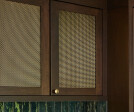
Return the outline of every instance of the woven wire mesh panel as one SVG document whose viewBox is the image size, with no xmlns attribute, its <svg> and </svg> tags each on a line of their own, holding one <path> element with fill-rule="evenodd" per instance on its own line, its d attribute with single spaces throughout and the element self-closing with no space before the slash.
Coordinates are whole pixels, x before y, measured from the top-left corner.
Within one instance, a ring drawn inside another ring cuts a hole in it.
<svg viewBox="0 0 134 112">
<path fill-rule="evenodd" d="M 25 87 L 40 87 L 40 37 L 40 7 L 26 4 L 18 3 L 2 0 L 0 0 L 0 86 L 4 86 Z"/>
<path fill-rule="evenodd" d="M 64 11 L 60 11 L 59 16 L 59 87 L 64 88 L 95 88 L 96 86 L 95 79 L 96 81 L 96 49 L 95 30 L 95 16 L 93 16 L 82 14 L 72 12 Z"/>
</svg>

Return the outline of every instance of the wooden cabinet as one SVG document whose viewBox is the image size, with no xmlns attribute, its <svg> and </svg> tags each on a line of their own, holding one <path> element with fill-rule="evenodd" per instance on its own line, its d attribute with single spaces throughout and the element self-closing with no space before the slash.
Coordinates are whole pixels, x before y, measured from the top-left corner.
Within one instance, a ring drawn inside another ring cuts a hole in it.
<svg viewBox="0 0 134 112">
<path fill-rule="evenodd" d="M 100 2 L 95 0 L 97 2 L 83 1 L 60 1 L 38 0 L 1 0 L 0 3 L 0 36 L 1 34 L 0 43 L 0 95 L 8 96 L 15 95 L 22 95 L 17 98 L 24 98 L 23 95 L 30 97 L 27 99 L 32 99 L 32 94 L 34 99 L 38 99 L 46 98 L 55 99 L 62 95 L 67 97 L 61 99 L 73 99 L 77 100 L 90 99 L 106 99 L 106 89 L 107 62 L 106 57 L 107 53 L 106 49 L 107 44 L 106 37 L 106 11 L 104 5 L 103 8 L 96 5 Z M 84 4 L 88 2 L 88 5 Z M 56 97 L 52 96 L 59 95 Z"/>
<path fill-rule="evenodd" d="M 102 68 L 103 64 L 102 59 L 102 44 L 103 40 L 102 36 L 102 11 L 98 9 L 91 8 L 77 5 L 73 5 L 68 3 L 56 2 L 52 2 L 51 9 L 51 80 L 51 91 L 58 89 L 59 91 L 60 92 L 56 95 L 102 95 L 102 79 L 103 75 Z M 56 93 L 52 93 L 53 96 Z"/>
<path fill-rule="evenodd" d="M 108 112 L 133 112 L 134 99 L 133 84 L 134 79 L 133 74 L 133 47 L 133 24 L 134 19 L 133 14 L 134 0 L 10 0 L 8 1 L 4 0 L 0 0 L 0 96 L 0 101 L 33 101 L 56 100 L 104 100 L 108 100 Z"/>
</svg>

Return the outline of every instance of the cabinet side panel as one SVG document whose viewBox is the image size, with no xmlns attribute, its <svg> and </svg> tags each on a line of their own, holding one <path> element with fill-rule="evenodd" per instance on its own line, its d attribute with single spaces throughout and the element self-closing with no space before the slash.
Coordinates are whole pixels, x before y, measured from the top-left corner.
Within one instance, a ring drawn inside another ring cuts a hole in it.
<svg viewBox="0 0 134 112">
<path fill-rule="evenodd" d="M 129 41 L 128 34 L 128 8 L 119 8 L 117 9 L 109 10 L 108 13 L 108 107 L 109 112 L 128 112 L 129 110 L 129 77 L 128 52 L 129 54 L 128 45 L 128 39 Z"/>
</svg>

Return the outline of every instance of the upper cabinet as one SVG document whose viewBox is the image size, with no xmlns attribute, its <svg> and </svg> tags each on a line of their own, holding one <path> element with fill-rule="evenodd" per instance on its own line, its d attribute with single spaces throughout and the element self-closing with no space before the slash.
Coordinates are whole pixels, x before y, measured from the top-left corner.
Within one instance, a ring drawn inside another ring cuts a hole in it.
<svg viewBox="0 0 134 112">
<path fill-rule="evenodd" d="M 66 3 L 64 2 L 44 0 L 12 0 L 8 1 L 4 0 L 0 0 L 0 95 L 50 95 L 55 97 L 55 95 L 71 95 L 73 96 L 78 95 L 95 96 L 106 97 L 106 75 L 107 71 L 106 58 L 106 17 L 105 13 L 103 9 L 90 7 L 82 3 L 89 3 L 86 1 L 82 2 L 78 0 L 78 2 L 73 4 L 71 0 Z M 96 4 L 99 2 L 90 2 Z"/>
<path fill-rule="evenodd" d="M 52 86 L 51 90 L 52 95 L 103 95 L 103 89 L 102 85 L 103 71 L 102 69 L 104 64 L 102 58 L 103 54 L 102 45 L 103 41 L 102 28 L 103 30 L 102 23 L 102 10 L 87 7 L 70 4 L 66 3 L 58 2 L 52 2 L 51 9 L 51 80 L 51 86 Z"/>
</svg>

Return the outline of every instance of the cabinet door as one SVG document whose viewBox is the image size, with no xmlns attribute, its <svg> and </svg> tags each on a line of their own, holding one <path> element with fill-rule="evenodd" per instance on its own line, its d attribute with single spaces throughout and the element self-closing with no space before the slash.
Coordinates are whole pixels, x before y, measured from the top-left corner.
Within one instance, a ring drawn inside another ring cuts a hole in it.
<svg viewBox="0 0 134 112">
<path fill-rule="evenodd" d="M 101 10 L 92 8 L 75 5 L 66 3 L 56 2 L 52 2 L 51 13 L 51 78 L 52 80 L 51 84 L 52 88 L 51 87 L 52 95 L 102 95 L 102 12 Z"/>
<path fill-rule="evenodd" d="M 41 0 L 28 1 L 26 0 L 20 0 L 22 1 L 16 0 L 8 1 L 4 0 L 0 0 L 0 95 L 40 95 L 49 94 L 49 61 L 49 46 L 49 30 L 48 32 L 49 27 L 47 23 L 49 22 L 48 8 L 48 4 L 46 0 L 44 4 Z"/>
</svg>

